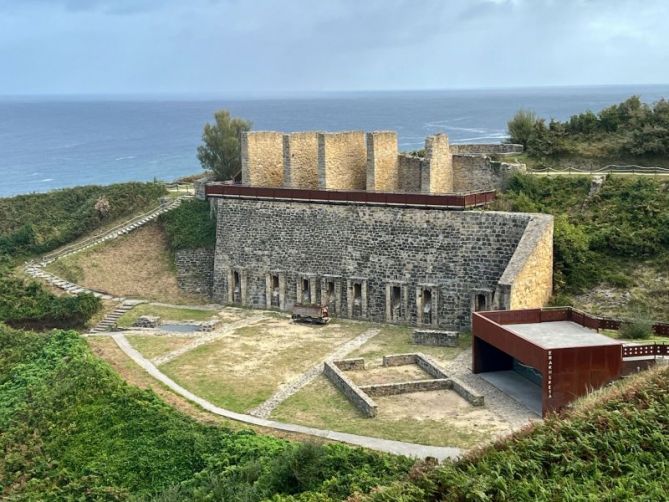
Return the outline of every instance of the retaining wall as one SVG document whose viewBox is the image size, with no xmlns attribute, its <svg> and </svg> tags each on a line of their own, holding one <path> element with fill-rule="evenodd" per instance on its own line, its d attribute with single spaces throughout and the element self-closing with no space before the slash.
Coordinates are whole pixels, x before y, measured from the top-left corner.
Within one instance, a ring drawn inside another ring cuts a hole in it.
<svg viewBox="0 0 669 502">
<path fill-rule="evenodd" d="M 183 291 L 187 293 L 203 295 L 209 297 L 212 295 L 214 268 L 214 258 L 215 250 L 206 248 L 177 250 L 175 254 L 176 275 L 178 287 Z"/>
<path fill-rule="evenodd" d="M 258 308 L 267 307 L 267 274 L 274 273 L 285 278 L 285 297 L 281 309 L 290 310 L 297 301 L 298 282 L 306 275 L 313 279 L 313 301 L 320 301 L 324 284 L 333 279 L 340 299 L 338 316 L 383 322 L 387 319 L 386 285 L 401 282 L 406 289 L 408 308 L 402 322 L 419 325 L 425 318 L 418 315 L 420 291 L 429 290 L 434 294 L 432 326 L 459 329 L 469 325 L 473 295 L 480 290 L 495 291 L 499 280 L 516 250 L 530 219 L 543 217 L 517 213 L 432 210 L 391 206 L 375 207 L 274 200 L 245 200 L 221 198 L 216 200 L 217 226 L 217 241 L 214 276 L 214 299 L 228 303 L 231 274 L 236 271 L 241 281 L 243 305 Z M 536 268 L 553 266 L 546 260 L 536 260 Z M 541 269 L 542 277 L 550 277 L 552 271 Z"/>
<path fill-rule="evenodd" d="M 422 345 L 437 346 L 454 347 L 458 346 L 459 333 L 455 331 L 447 331 L 429 330 L 417 329 L 412 332 L 411 337 L 411 342 L 415 344 Z"/>
</svg>

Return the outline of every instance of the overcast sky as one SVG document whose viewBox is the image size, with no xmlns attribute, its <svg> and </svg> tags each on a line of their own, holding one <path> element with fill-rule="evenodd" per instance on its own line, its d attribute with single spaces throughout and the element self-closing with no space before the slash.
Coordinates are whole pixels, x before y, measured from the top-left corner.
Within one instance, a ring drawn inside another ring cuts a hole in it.
<svg viewBox="0 0 669 502">
<path fill-rule="evenodd" d="M 669 83 L 669 0 L 173 0 L 0 0 L 0 94 L 32 94 L 207 93 L 218 94 L 296 91 L 403 89 L 432 89 L 560 85 Z"/>
</svg>

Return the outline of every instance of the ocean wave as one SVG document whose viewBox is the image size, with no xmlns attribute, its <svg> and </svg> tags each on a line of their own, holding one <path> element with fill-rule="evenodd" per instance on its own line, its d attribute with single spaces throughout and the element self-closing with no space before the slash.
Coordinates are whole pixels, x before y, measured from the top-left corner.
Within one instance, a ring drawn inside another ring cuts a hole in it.
<svg viewBox="0 0 669 502">
<path fill-rule="evenodd" d="M 52 178 L 44 178 L 46 179 L 41 179 L 40 182 L 50 182 L 55 180 Z"/>
<path fill-rule="evenodd" d="M 130 155 L 132 156 L 127 156 L 115 158 L 114 160 L 116 161 L 127 160 L 131 160 L 136 158 L 136 156 Z"/>
</svg>

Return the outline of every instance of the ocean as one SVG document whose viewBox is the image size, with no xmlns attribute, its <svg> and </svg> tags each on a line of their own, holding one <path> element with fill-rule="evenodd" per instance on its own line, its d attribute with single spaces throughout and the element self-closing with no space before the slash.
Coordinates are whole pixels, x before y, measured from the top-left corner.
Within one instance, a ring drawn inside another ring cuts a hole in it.
<svg viewBox="0 0 669 502">
<path fill-rule="evenodd" d="M 588 109 L 597 111 L 637 93 L 644 101 L 652 102 L 669 95 L 669 85 L 646 86 L 563 87 L 526 89 L 327 93 L 322 94 L 229 98 L 203 97 L 0 97 L 0 197 L 85 184 L 104 184 L 134 180 L 169 180 L 201 171 L 196 155 L 204 123 L 213 119 L 213 113 L 219 109 L 228 109 L 232 114 L 252 121 L 254 129 L 287 131 L 310 130 L 397 130 L 401 150 L 422 149 L 425 136 L 444 131 L 453 143 L 501 142 L 505 137 L 506 123 L 520 107 L 533 110 L 541 117 L 563 119 Z"/>
</svg>

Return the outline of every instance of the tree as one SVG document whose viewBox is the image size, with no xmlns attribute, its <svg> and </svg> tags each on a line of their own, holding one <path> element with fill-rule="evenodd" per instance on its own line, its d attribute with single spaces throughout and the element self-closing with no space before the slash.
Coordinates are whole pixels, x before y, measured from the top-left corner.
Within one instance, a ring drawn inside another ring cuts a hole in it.
<svg viewBox="0 0 669 502">
<path fill-rule="evenodd" d="M 512 143 L 521 144 L 526 148 L 527 148 L 528 141 L 534 129 L 534 125 L 538 121 L 535 113 L 531 111 L 520 109 L 507 124 L 508 133 Z"/>
<path fill-rule="evenodd" d="M 242 133 L 251 129 L 252 123 L 243 119 L 232 117 L 227 110 L 220 110 L 214 114 L 215 124 L 205 123 L 202 137 L 203 143 L 197 150 L 197 157 L 204 169 L 212 172 L 216 180 L 229 180 L 241 169 L 241 147 L 240 142 Z"/>
</svg>

